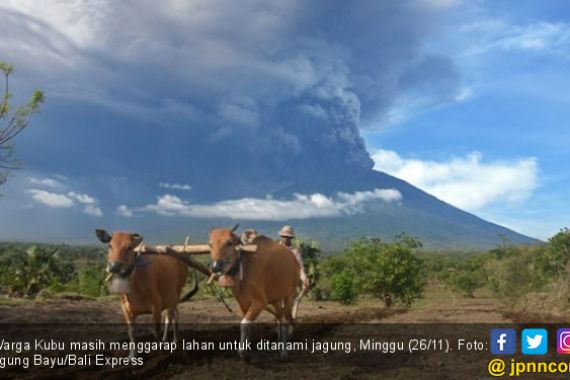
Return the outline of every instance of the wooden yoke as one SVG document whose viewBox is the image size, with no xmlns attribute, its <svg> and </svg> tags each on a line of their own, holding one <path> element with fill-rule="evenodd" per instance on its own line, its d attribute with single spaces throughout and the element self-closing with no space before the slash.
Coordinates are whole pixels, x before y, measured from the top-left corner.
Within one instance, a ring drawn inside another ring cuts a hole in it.
<svg viewBox="0 0 570 380">
<path fill-rule="evenodd" d="M 186 244 L 182 245 L 147 245 L 142 243 L 133 250 L 140 254 L 163 254 L 171 256 L 185 263 L 186 265 L 195 269 L 207 276 L 211 279 L 212 273 L 206 266 L 199 262 L 192 259 L 189 255 L 210 254 L 210 248 L 207 244 L 191 245 Z M 258 250 L 256 245 L 243 245 L 238 248 L 240 251 L 254 253 Z"/>
<path fill-rule="evenodd" d="M 159 253 L 163 254 L 170 250 L 182 254 L 210 254 L 210 247 L 206 244 L 182 245 L 151 245 L 141 244 L 133 250 L 138 253 Z M 238 250 L 244 252 L 254 253 L 258 250 L 256 245 L 243 245 L 238 247 Z"/>
<path fill-rule="evenodd" d="M 163 254 L 167 252 L 167 250 L 171 250 L 178 253 L 185 254 L 209 254 L 210 250 L 209 246 L 205 244 L 195 245 L 151 245 L 141 244 L 134 249 L 137 253 L 156 253 Z"/>
</svg>

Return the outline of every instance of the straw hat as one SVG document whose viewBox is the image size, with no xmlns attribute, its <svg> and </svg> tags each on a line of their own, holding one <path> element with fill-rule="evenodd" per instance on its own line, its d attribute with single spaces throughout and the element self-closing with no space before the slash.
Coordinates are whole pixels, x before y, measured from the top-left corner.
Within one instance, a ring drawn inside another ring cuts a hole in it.
<svg viewBox="0 0 570 380">
<path fill-rule="evenodd" d="M 294 229 L 290 226 L 288 225 L 284 225 L 279 232 L 279 236 L 281 237 L 285 237 L 294 238 L 295 236 Z"/>
</svg>

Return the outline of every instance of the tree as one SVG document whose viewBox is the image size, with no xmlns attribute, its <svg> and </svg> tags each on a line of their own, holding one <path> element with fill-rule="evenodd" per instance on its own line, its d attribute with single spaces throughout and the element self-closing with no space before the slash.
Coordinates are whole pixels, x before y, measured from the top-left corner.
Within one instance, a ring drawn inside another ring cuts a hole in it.
<svg viewBox="0 0 570 380">
<path fill-rule="evenodd" d="M 461 293 L 465 296 L 470 298 L 474 298 L 474 291 L 486 284 L 486 277 L 484 271 L 484 265 L 489 256 L 482 255 L 480 256 L 471 257 L 461 264 L 447 277 L 446 282 L 452 289 Z"/>
<path fill-rule="evenodd" d="M 347 305 L 352 304 L 355 300 L 357 296 L 357 292 L 355 284 L 354 277 L 348 270 L 344 270 L 339 273 L 333 274 L 331 282 L 331 295 L 333 299 Z"/>
<path fill-rule="evenodd" d="M 0 168 L 5 171 L 0 173 L 0 185 L 6 181 L 10 171 L 19 168 L 21 164 L 14 155 L 13 148 L 13 139 L 26 128 L 32 115 L 39 111 L 39 106 L 44 100 L 44 96 L 41 91 L 35 90 L 30 100 L 25 104 L 15 107 L 10 104 L 10 100 L 12 96 L 9 90 L 9 76 L 13 73 L 14 67 L 0 60 L 0 70 L 4 77 L 4 92 L 0 104 L 0 121 L 5 124 L 0 127 Z"/>
<path fill-rule="evenodd" d="M 408 309 L 414 301 L 421 296 L 426 283 L 424 273 L 422 269 L 422 260 L 414 255 L 413 249 L 419 246 L 419 242 L 413 238 L 399 238 L 393 243 L 388 243 L 378 238 L 360 239 L 351 244 L 345 252 L 345 263 L 352 272 L 356 283 L 359 290 L 372 294 L 382 299 L 388 308 L 398 301 Z"/>
<path fill-rule="evenodd" d="M 563 228 L 555 235 L 548 239 L 547 256 L 549 260 L 549 264 L 552 268 L 554 270 L 560 273 L 567 264 L 570 253 L 570 229 L 566 228 Z"/>
<path fill-rule="evenodd" d="M 570 292 L 570 229 L 566 228 L 560 230 L 557 234 L 550 238 L 549 241 L 547 252 L 551 264 L 555 269 L 560 270 L 566 264 L 567 278 L 567 290 Z M 567 300 L 570 302 L 570 294 L 568 292 Z"/>
<path fill-rule="evenodd" d="M 528 294 L 543 291 L 547 286 L 551 279 L 555 278 L 546 268 L 543 264 L 544 260 L 544 247 L 536 245 L 534 246 L 520 246 L 511 248 L 508 255 L 497 258 L 494 252 L 491 252 L 483 266 L 487 279 L 487 283 L 492 292 L 501 300 L 512 306 Z"/>
</svg>

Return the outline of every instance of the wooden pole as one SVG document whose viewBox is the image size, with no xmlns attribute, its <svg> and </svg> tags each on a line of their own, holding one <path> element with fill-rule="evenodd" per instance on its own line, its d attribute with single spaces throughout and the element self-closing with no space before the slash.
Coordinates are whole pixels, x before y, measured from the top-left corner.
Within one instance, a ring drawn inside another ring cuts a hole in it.
<svg viewBox="0 0 570 380">
<path fill-rule="evenodd" d="M 150 245 L 142 244 L 135 248 L 135 252 L 144 253 L 146 252 L 151 253 L 166 253 L 167 249 L 170 249 L 178 253 L 195 254 L 209 254 L 210 250 L 209 246 L 204 244 L 202 245 Z"/>
<path fill-rule="evenodd" d="M 135 252 L 144 253 L 166 253 L 169 249 L 174 251 L 178 253 L 187 254 L 210 254 L 210 248 L 207 244 L 184 245 L 150 245 L 142 244 L 135 248 Z M 257 251 L 257 245 L 245 245 L 238 248 L 244 252 L 249 252 L 253 253 Z"/>
</svg>

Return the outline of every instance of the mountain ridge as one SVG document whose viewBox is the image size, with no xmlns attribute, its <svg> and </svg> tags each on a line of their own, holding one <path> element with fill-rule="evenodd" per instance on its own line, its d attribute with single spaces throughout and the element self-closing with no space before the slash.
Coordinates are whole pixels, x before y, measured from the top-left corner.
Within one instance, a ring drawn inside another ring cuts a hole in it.
<svg viewBox="0 0 570 380">
<path fill-rule="evenodd" d="M 352 193 L 359 191 L 370 191 L 376 189 L 397 189 L 403 196 L 399 202 L 370 201 L 363 205 L 363 212 L 339 216 L 308 219 L 294 219 L 279 221 L 243 221 L 227 218 L 207 219 L 197 218 L 190 220 L 176 217 L 177 221 L 161 231 L 149 232 L 178 240 L 185 234 L 191 233 L 195 241 L 207 240 L 206 226 L 233 226 L 240 221 L 241 229 L 254 228 L 267 235 L 276 237 L 278 229 L 284 224 L 290 224 L 294 226 L 299 236 L 305 239 L 317 241 L 325 251 L 341 251 L 349 241 L 365 236 L 373 236 L 389 239 L 400 233 L 407 233 L 420 239 L 426 248 L 454 250 L 491 249 L 502 243 L 504 237 L 514 244 L 536 244 L 540 241 L 524 235 L 505 227 L 485 220 L 473 214 L 459 209 L 404 181 L 380 171 L 352 171 L 341 175 L 331 175 L 327 173 L 298 179 L 295 183 L 268 194 L 273 197 L 289 199 L 294 193 L 309 194 L 319 193 L 328 196 L 333 196 L 339 192 Z M 253 195 L 240 194 L 245 197 Z M 185 232 L 181 233 L 181 225 Z"/>
</svg>

